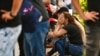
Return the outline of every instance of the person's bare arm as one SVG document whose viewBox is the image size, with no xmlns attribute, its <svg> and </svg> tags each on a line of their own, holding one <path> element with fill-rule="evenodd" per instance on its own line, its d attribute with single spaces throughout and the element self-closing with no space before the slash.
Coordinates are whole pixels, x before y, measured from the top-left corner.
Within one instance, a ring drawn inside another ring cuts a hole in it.
<svg viewBox="0 0 100 56">
<path fill-rule="evenodd" d="M 20 8 L 22 4 L 23 0 L 18 0 L 20 1 L 16 0 L 13 0 L 11 11 L 1 10 L 0 10 L 3 14 L 2 13 L 2 18 L 6 23 L 8 20 L 12 20 L 14 16 L 15 17 L 19 11 Z"/>
<path fill-rule="evenodd" d="M 11 11 L 12 15 L 16 16 L 19 11 L 20 8 L 22 4 L 23 0 L 13 0 L 12 8 Z"/>
<path fill-rule="evenodd" d="M 63 36 L 66 32 L 67 34 L 67 31 L 63 29 L 61 25 L 56 25 L 56 26 L 53 32 L 49 32 L 48 35 L 51 37 L 55 38 L 61 36 Z"/>
<path fill-rule="evenodd" d="M 84 12 L 83 12 L 79 2 L 79 0 L 72 0 L 72 4 L 75 9 L 79 15 L 83 18 L 85 18 Z"/>
<path fill-rule="evenodd" d="M 85 14 L 83 11 L 80 5 L 79 0 L 72 0 L 72 4 L 75 9 L 80 16 L 85 20 L 90 20 L 94 22 L 99 19 L 97 16 L 98 14 L 99 16 L 99 13 L 95 11 L 88 12 L 88 10 Z"/>
</svg>

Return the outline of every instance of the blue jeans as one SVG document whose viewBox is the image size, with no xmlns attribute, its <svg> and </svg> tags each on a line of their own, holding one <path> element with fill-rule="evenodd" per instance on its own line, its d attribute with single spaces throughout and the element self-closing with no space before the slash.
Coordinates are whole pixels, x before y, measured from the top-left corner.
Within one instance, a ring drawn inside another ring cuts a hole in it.
<svg viewBox="0 0 100 56">
<path fill-rule="evenodd" d="M 24 44 L 25 56 L 45 56 L 45 51 L 44 40 L 46 35 L 48 31 L 49 23 L 48 21 L 44 21 L 46 22 L 42 22 L 35 24 L 35 31 L 33 32 L 24 32 L 25 37 L 24 42 Z"/>
<path fill-rule="evenodd" d="M 21 25 L 19 25 L 15 27 L 9 27 L 1 28 L 0 31 L 0 56 L 13 56 L 13 51 L 16 43 L 19 35 L 20 35 L 21 29 Z"/>
<path fill-rule="evenodd" d="M 57 50 L 60 54 L 60 56 L 66 56 L 65 50 L 66 51 L 67 51 L 70 55 L 75 56 L 82 56 L 83 50 L 83 46 L 82 45 L 78 45 L 72 44 L 68 42 L 68 43 L 63 40 L 65 39 L 59 39 L 55 44 L 56 51 Z M 67 45 L 65 47 L 65 44 L 69 44 Z M 69 48 L 66 50 L 65 49 L 65 48 Z"/>
</svg>

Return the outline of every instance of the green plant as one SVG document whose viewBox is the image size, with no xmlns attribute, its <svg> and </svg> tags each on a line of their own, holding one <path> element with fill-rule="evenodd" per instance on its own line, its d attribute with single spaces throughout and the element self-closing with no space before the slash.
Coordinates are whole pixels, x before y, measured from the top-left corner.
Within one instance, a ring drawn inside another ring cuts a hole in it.
<svg viewBox="0 0 100 56">
<path fill-rule="evenodd" d="M 87 11 L 87 0 L 80 0 L 80 4 L 83 11 Z"/>
<path fill-rule="evenodd" d="M 82 10 L 85 12 L 87 11 L 87 0 L 79 0 Z M 74 17 L 75 15 L 78 19 L 79 17 L 79 21 L 83 24 L 81 25 L 84 25 L 84 21 L 83 20 L 79 15 L 80 14 L 74 13 Z"/>
</svg>

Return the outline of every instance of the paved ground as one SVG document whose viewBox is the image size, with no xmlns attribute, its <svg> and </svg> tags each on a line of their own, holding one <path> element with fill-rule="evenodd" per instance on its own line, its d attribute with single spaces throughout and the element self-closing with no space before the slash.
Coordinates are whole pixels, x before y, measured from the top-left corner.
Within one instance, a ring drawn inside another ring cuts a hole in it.
<svg viewBox="0 0 100 56">
<path fill-rule="evenodd" d="M 19 56 L 19 48 L 18 43 L 16 43 L 15 50 L 15 56 Z M 47 52 L 51 50 L 51 48 L 47 48 L 46 51 Z M 58 56 L 58 55 L 57 51 L 54 55 L 51 56 Z"/>
<path fill-rule="evenodd" d="M 18 43 L 16 43 L 15 50 L 15 56 L 19 56 L 19 48 Z"/>
</svg>

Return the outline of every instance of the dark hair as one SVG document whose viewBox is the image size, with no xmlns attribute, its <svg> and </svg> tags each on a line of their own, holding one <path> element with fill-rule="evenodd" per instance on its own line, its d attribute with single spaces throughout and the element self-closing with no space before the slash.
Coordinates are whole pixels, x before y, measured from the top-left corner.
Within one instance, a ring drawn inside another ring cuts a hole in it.
<svg viewBox="0 0 100 56">
<path fill-rule="evenodd" d="M 68 12 L 69 12 L 68 8 L 66 7 L 61 7 L 57 12 L 57 13 Z"/>
<path fill-rule="evenodd" d="M 79 22 L 80 22 L 78 18 L 75 16 L 72 17 L 77 20 Z"/>
<path fill-rule="evenodd" d="M 68 19 L 69 24 L 70 23 L 74 23 L 74 18 L 71 14 L 67 12 L 63 12 L 65 19 Z"/>
<path fill-rule="evenodd" d="M 56 12 L 53 16 L 54 18 L 58 18 L 57 14 L 59 14 L 63 12 L 69 12 L 67 7 L 61 7 L 60 9 L 56 11 Z"/>
</svg>

